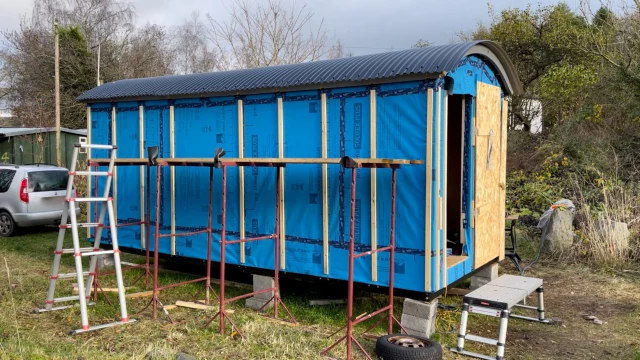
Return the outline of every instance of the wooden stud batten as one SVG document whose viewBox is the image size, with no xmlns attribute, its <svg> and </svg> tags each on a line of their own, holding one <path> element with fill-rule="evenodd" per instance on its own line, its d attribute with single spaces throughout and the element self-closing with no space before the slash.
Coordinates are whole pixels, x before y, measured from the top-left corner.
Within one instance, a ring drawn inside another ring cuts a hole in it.
<svg viewBox="0 0 640 360">
<path fill-rule="evenodd" d="M 283 271 L 286 267 L 285 230 L 285 173 L 284 168 L 279 168 L 276 170 L 281 172 L 280 177 L 280 235 L 279 233 L 280 241 L 280 267 Z M 284 141 L 283 118 L 283 102 L 282 97 L 277 97 L 278 131 L 278 158 L 284 158 Z"/>
<path fill-rule="evenodd" d="M 175 214 L 176 203 L 175 198 L 175 167 L 171 165 L 170 170 L 170 190 L 171 224 L 171 234 L 175 234 L 176 225 Z M 170 155 L 173 159 L 175 156 L 175 110 L 174 105 L 170 105 L 169 109 L 170 145 Z M 176 237 L 171 235 L 171 255 L 176 255 Z"/>
<path fill-rule="evenodd" d="M 377 172 L 375 168 L 370 170 L 371 190 L 371 249 L 373 250 L 377 249 L 377 178 L 376 176 Z M 375 160 L 376 156 L 376 146 L 377 132 L 376 125 L 377 121 L 376 116 L 376 98 L 377 94 L 375 89 L 370 89 L 370 157 Z M 372 282 L 377 282 L 378 272 L 377 259 L 377 253 L 373 253 L 371 256 L 372 278 Z"/>
<path fill-rule="evenodd" d="M 112 184 L 112 188 L 113 198 L 112 202 L 114 211 L 114 220 L 117 224 L 117 218 L 118 220 L 117 214 L 118 210 L 117 203 L 117 191 L 118 187 L 117 176 L 117 167 L 114 167 L 113 171 Z M 112 106 L 112 145 L 117 145 L 117 126 L 116 119 L 117 111 L 116 106 Z"/>
<path fill-rule="evenodd" d="M 239 175 L 239 217 L 240 239 L 245 239 L 245 210 L 244 197 L 245 193 L 244 188 L 244 167 L 238 167 Z M 244 137 L 243 104 L 243 100 L 238 98 L 237 103 L 238 125 L 238 158 L 244 158 Z M 240 262 L 245 264 L 245 242 L 240 242 Z"/>
<path fill-rule="evenodd" d="M 504 99 L 503 98 L 502 105 L 500 148 L 500 160 L 499 164 L 500 168 L 500 176 L 499 180 L 500 184 L 500 213 L 506 215 L 506 169 L 507 147 L 508 115 L 508 110 L 509 104 L 508 100 Z M 503 260 L 505 256 L 505 249 L 504 238 L 502 238 L 502 243 L 500 246 L 500 251 L 499 260 Z M 501 223 L 503 223 L 507 219 L 502 219 Z"/>
<path fill-rule="evenodd" d="M 323 234 L 323 271 L 325 275 L 329 275 L 329 241 L 328 228 L 329 224 L 328 215 L 328 164 L 322 164 L 322 210 L 323 222 L 322 226 Z M 322 157 L 327 159 L 328 155 L 327 119 L 326 93 L 322 92 L 321 95 L 321 125 L 322 147 Z"/>
<path fill-rule="evenodd" d="M 444 113 L 443 124 L 444 128 L 443 141 L 443 179 L 442 202 L 442 224 L 441 224 L 443 231 L 442 241 L 443 255 L 442 267 L 443 287 L 447 287 L 447 274 L 448 270 L 447 253 L 447 203 L 448 159 L 448 93 L 445 89 L 444 94 Z"/>
<path fill-rule="evenodd" d="M 426 167 L 425 165 L 426 177 L 425 222 L 425 292 L 432 292 L 431 279 L 432 274 L 431 267 L 432 263 L 431 250 L 432 249 L 431 238 L 432 223 L 431 218 L 432 183 L 433 181 L 432 170 L 433 126 L 433 89 L 429 88 L 427 91 L 427 105 L 426 128 Z"/>
<path fill-rule="evenodd" d="M 436 180 L 435 178 L 436 210 L 436 216 L 435 223 L 436 237 L 435 241 L 436 245 L 436 251 L 435 255 L 436 261 L 436 278 L 435 291 L 439 290 L 441 287 L 440 275 L 441 269 L 441 243 L 440 239 L 441 235 L 440 231 L 441 223 L 441 200 L 440 193 L 441 189 L 440 184 L 440 175 L 441 167 L 440 169 L 441 145 L 440 139 L 441 115 L 441 91 L 439 88 L 436 92 L 436 97 L 437 101 L 436 106 L 436 120 L 435 122 L 436 126 L 435 131 L 436 135 L 435 142 L 436 155 L 435 174 Z"/>
<path fill-rule="evenodd" d="M 139 199 L 140 205 L 140 215 L 141 221 L 146 221 L 145 206 L 145 189 L 146 185 L 145 170 L 145 166 L 139 166 L 140 186 L 140 195 Z M 139 104 L 139 155 L 142 160 L 146 158 L 144 150 L 144 106 Z M 141 236 L 140 239 L 141 249 L 146 249 L 146 228 L 145 224 L 141 224 L 140 227 L 141 231 L 140 232 Z"/>
<path fill-rule="evenodd" d="M 477 101 L 474 101 L 472 105 L 473 105 L 473 114 L 471 118 L 470 128 L 470 135 L 471 137 L 474 156 L 471 161 L 475 163 L 476 138 L 476 129 L 475 127 L 476 123 L 476 119 Z M 474 197 L 471 202 L 471 219 L 469 219 L 471 225 L 471 229 L 475 229 L 476 208 L 475 205 L 475 192 L 477 181 L 474 173 L 473 175 L 474 180 L 472 185 L 474 190 Z M 476 255 L 474 251 L 474 258 Z M 475 246 L 475 244 L 472 245 Z"/>
<path fill-rule="evenodd" d="M 92 125 L 91 118 L 91 107 L 87 106 L 86 110 L 87 126 L 87 143 L 91 144 L 91 129 Z M 86 196 L 91 198 L 92 181 L 91 176 L 87 176 L 87 187 L 86 192 L 87 190 Z M 87 204 L 86 209 L 86 215 L 87 223 L 91 223 L 91 215 L 90 206 L 91 205 Z M 87 232 L 86 236 L 89 240 L 91 236 L 91 228 L 86 228 Z M 87 147 L 87 159 L 91 159 L 91 149 Z M 90 171 L 91 169 L 89 168 L 86 170 Z"/>
</svg>

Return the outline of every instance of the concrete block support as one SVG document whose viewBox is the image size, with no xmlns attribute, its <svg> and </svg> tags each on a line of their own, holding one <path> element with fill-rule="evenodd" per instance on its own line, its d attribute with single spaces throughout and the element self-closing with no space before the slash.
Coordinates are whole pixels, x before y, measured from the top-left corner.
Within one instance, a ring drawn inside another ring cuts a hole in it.
<svg viewBox="0 0 640 360">
<path fill-rule="evenodd" d="M 497 262 L 493 264 L 489 265 L 478 272 L 471 277 L 471 285 L 470 289 L 475 290 L 493 280 L 498 279 L 498 268 L 499 266 Z"/>
<path fill-rule="evenodd" d="M 438 301 L 437 299 L 430 302 L 419 301 L 407 298 L 404 302 L 403 307 L 403 312 L 401 318 L 401 325 L 407 330 L 410 335 L 426 337 L 429 338 L 435 331 L 436 317 Z"/>
<path fill-rule="evenodd" d="M 271 299 L 274 295 L 274 291 L 271 291 L 258 294 L 245 300 L 245 307 L 255 310 L 258 310 L 263 304 Z M 253 291 L 258 291 L 275 287 L 274 279 L 270 277 L 258 275 L 253 275 Z M 263 309 L 267 309 L 273 307 L 273 302 L 271 302 Z"/>
</svg>

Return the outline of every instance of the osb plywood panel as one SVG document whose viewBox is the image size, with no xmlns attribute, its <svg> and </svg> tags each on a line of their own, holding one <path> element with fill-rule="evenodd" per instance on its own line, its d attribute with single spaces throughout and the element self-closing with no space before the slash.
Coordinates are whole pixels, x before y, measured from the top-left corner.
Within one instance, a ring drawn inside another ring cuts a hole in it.
<svg viewBox="0 0 640 360">
<path fill-rule="evenodd" d="M 500 196 L 501 214 L 506 215 L 506 170 L 507 148 L 507 134 L 508 112 L 508 108 L 509 104 L 507 100 L 503 100 L 502 103 L 501 131 L 500 152 Z M 500 247 L 500 260 L 503 260 L 505 256 L 505 236 L 499 237 L 502 241 Z M 504 224 L 504 218 L 502 218 L 502 224 Z"/>
<path fill-rule="evenodd" d="M 498 87 L 478 82 L 477 87 L 476 110 L 476 117 L 475 186 L 475 245 L 474 268 L 477 268 L 498 257 L 504 250 L 504 214 L 502 210 L 501 200 L 504 192 L 500 186 L 501 176 L 501 141 L 502 137 L 500 88 Z"/>
</svg>

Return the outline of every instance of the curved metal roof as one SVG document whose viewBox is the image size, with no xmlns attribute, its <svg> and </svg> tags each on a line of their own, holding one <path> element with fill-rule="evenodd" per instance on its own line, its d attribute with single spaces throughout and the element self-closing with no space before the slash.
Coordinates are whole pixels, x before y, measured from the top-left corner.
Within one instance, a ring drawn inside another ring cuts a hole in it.
<svg viewBox="0 0 640 360">
<path fill-rule="evenodd" d="M 77 98 L 78 101 L 89 102 L 121 100 L 131 100 L 230 95 L 303 89 L 374 83 L 412 75 L 439 75 L 455 69 L 463 57 L 475 54 L 483 57 L 492 62 L 509 94 L 521 94 L 522 89 L 515 67 L 501 47 L 491 41 L 475 41 L 446 45 L 382 53 L 330 60 L 219 72 L 120 80 L 105 84 L 85 92 Z"/>
</svg>

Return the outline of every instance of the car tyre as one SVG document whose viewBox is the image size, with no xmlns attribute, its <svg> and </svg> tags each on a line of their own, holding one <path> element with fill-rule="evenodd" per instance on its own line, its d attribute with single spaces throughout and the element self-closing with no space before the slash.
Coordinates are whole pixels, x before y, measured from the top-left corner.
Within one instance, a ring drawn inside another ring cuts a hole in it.
<svg viewBox="0 0 640 360">
<path fill-rule="evenodd" d="M 442 348 L 440 344 L 432 340 L 426 338 L 404 334 L 392 334 L 379 337 L 376 343 L 376 352 L 379 358 L 385 360 L 442 360 Z"/>
<path fill-rule="evenodd" d="M 16 229 L 16 225 L 13 219 L 9 213 L 5 211 L 1 211 L 3 212 L 0 212 L 0 236 L 3 237 L 9 237 L 13 235 Z"/>
</svg>

